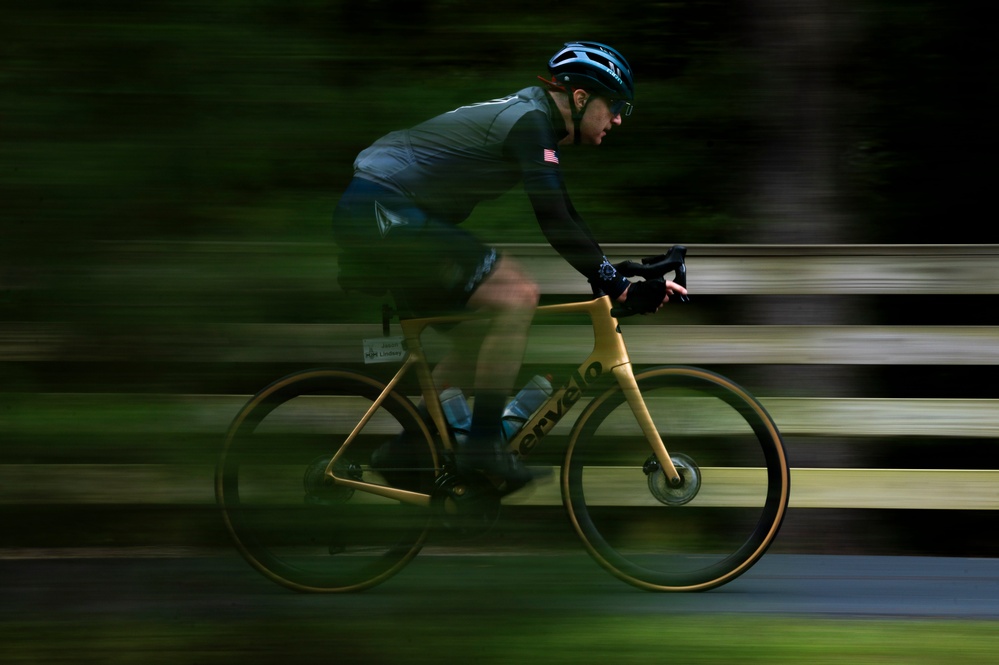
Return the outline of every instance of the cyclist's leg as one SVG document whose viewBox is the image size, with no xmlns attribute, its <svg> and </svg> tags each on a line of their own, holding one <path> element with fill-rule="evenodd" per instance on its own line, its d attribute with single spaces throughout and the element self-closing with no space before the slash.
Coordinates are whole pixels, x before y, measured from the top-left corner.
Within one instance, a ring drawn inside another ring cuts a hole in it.
<svg viewBox="0 0 999 665">
<path fill-rule="evenodd" d="M 519 459 L 510 453 L 502 437 L 501 419 L 508 395 L 512 393 L 526 346 L 528 332 L 539 297 L 538 287 L 515 260 L 509 257 L 499 257 L 482 278 L 470 291 L 465 308 L 489 315 L 487 319 L 471 321 L 452 330 L 450 336 L 453 345 L 450 353 L 435 367 L 435 381 L 440 385 L 459 385 L 474 394 L 471 431 L 467 440 L 457 451 L 458 468 L 464 471 L 480 471 L 502 480 L 500 490 L 507 494 L 521 487 L 531 480 L 531 474 Z"/>
<path fill-rule="evenodd" d="M 451 386 L 458 387 L 470 395 L 474 392 L 477 355 L 490 326 L 490 321 L 473 319 L 455 325 L 446 332 L 450 347 L 443 357 L 438 361 L 433 370 L 434 383 L 441 389 Z"/>
<path fill-rule="evenodd" d="M 539 288 L 515 260 L 502 256 L 494 270 L 473 293 L 467 305 L 471 309 L 491 312 L 491 324 L 482 341 L 475 366 L 475 387 L 476 405 L 473 413 L 472 436 L 479 439 L 499 438 L 500 434 L 500 420 L 507 396 L 512 393 L 524 354 L 530 324 L 539 301 Z"/>
<path fill-rule="evenodd" d="M 453 350 L 435 367 L 435 380 L 438 386 L 448 385 L 459 386 L 475 395 L 471 430 L 467 443 L 458 450 L 458 466 L 464 470 L 477 470 L 502 479 L 501 490 L 508 493 L 531 481 L 531 475 L 520 460 L 509 452 L 502 438 L 501 419 L 508 395 L 512 392 L 522 361 L 528 332 L 539 297 L 538 287 L 517 262 L 509 257 L 496 257 L 492 249 L 474 250 L 470 244 L 479 244 L 461 231 L 447 247 L 456 265 L 462 266 L 461 275 L 476 275 L 471 282 L 462 280 L 460 289 L 444 288 L 437 291 L 393 289 L 397 304 L 404 303 L 404 309 L 416 312 L 437 312 L 464 308 L 488 314 L 488 319 L 457 326 L 448 332 Z M 466 252 L 456 252 L 454 244 L 466 242 Z M 469 255 L 476 256 L 480 263 L 468 260 Z"/>
<path fill-rule="evenodd" d="M 466 305 L 468 309 L 493 313 L 491 319 L 470 321 L 455 327 L 449 335 L 454 347 L 435 367 L 434 375 L 438 385 L 452 385 L 461 386 L 478 395 L 485 391 L 503 392 L 504 398 L 512 392 L 526 345 L 528 330 L 539 300 L 539 288 L 517 261 L 507 256 L 501 256 L 492 271 L 473 292 Z"/>
</svg>

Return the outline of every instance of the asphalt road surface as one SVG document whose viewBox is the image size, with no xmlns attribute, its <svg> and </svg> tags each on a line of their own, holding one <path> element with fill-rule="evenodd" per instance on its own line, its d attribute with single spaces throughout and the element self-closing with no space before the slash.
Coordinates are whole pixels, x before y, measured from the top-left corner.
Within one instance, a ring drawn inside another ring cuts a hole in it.
<svg viewBox="0 0 999 665">
<path fill-rule="evenodd" d="M 728 614 L 753 613 L 850 617 L 964 618 L 999 619 L 999 559 L 845 556 L 770 554 L 741 578 L 713 591 L 694 594 L 659 594 L 637 590 L 608 575 L 584 554 L 576 552 L 553 554 L 421 554 L 401 573 L 375 589 L 348 595 L 305 595 L 288 591 L 263 578 L 232 552 L 128 552 L 116 557 L 99 552 L 64 552 L 59 558 L 38 552 L 6 552 L 0 560 L 0 616 L 21 620 L 103 616 L 152 617 L 165 615 L 254 617 L 270 615 L 312 617 L 318 612 L 349 612 L 351 616 L 426 612 L 429 605 L 448 609 L 449 613 L 493 611 L 499 616 L 530 606 L 532 611 L 577 614 Z"/>
</svg>

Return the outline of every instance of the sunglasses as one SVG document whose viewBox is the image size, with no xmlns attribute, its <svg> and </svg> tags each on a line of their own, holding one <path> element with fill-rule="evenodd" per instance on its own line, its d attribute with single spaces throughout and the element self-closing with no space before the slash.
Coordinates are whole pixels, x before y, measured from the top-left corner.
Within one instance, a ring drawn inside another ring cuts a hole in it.
<svg viewBox="0 0 999 665">
<path fill-rule="evenodd" d="M 611 113 L 616 116 L 617 115 L 630 116 L 634 110 L 634 106 L 632 103 L 625 100 L 613 99 L 608 99 L 608 105 Z"/>
</svg>

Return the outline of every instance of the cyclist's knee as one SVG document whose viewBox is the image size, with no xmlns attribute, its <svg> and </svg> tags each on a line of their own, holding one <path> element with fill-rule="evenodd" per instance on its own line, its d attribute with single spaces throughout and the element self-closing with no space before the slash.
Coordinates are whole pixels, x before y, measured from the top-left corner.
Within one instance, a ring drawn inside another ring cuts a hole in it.
<svg viewBox="0 0 999 665">
<path fill-rule="evenodd" d="M 540 301 L 540 289 L 537 284 L 515 260 L 502 255 L 495 268 L 480 285 L 469 301 L 469 306 L 476 308 L 483 307 L 498 309 L 534 309 Z"/>
<path fill-rule="evenodd" d="M 540 301 L 540 287 L 534 281 L 529 278 L 525 278 L 524 280 L 518 281 L 514 287 L 510 296 L 515 305 L 519 309 L 532 309 L 537 307 Z"/>
<path fill-rule="evenodd" d="M 538 307 L 540 303 L 540 299 L 541 293 L 540 288 L 537 284 L 533 284 L 529 297 L 529 304 L 532 309 L 534 309 Z"/>
</svg>

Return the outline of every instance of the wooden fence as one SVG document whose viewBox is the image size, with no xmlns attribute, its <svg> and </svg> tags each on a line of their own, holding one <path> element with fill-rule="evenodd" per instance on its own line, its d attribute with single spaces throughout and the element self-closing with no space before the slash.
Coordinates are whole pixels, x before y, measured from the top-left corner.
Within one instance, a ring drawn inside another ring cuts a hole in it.
<svg viewBox="0 0 999 665">
<path fill-rule="evenodd" d="M 380 335 L 379 321 L 257 322 L 205 317 L 204 311 L 242 300 L 336 304 L 335 259 L 329 246 L 297 244 L 201 243 L 137 243 L 105 246 L 106 263 L 81 281 L 80 298 L 96 303 L 101 292 L 113 295 L 117 316 L 134 307 L 134 323 L 103 327 L 95 320 L 63 321 L 51 316 L 0 322 L 0 365 L 24 377 L 71 365 L 77 376 L 66 391 L 52 378 L 44 389 L 12 390 L 0 418 L 0 506 L 151 504 L 206 505 L 212 503 L 212 464 L 227 423 L 257 384 L 235 394 L 109 389 L 98 380 L 105 367 L 146 366 L 299 368 L 359 362 L 361 337 Z M 999 293 L 999 246 L 762 246 L 690 245 L 688 263 L 693 301 L 686 312 L 625 321 L 625 333 L 635 364 L 858 366 L 984 367 L 999 364 L 999 325 L 951 324 L 945 307 L 927 323 L 915 325 L 828 325 L 709 323 L 698 321 L 698 301 L 716 297 L 924 296 L 929 304 L 951 296 L 980 297 L 983 309 L 993 306 L 989 296 Z M 924 453 L 927 442 L 993 443 L 999 435 L 999 402 L 987 388 L 969 397 L 937 396 L 929 386 L 919 397 L 759 394 L 791 447 L 820 447 L 825 439 L 913 441 L 914 468 L 839 468 L 834 465 L 792 469 L 792 508 L 859 508 L 993 511 L 999 507 L 999 469 L 951 467 Z M 575 363 L 587 353 L 591 339 L 588 328 L 542 322 L 533 329 L 526 364 Z M 585 297 L 586 282 L 546 246 L 513 245 L 503 248 L 524 261 L 550 297 Z M 605 247 L 612 261 L 654 254 L 664 247 L 614 245 Z M 555 485 L 539 488 L 528 501 L 558 503 Z M 99 389 L 88 390 L 79 373 L 90 373 Z M 15 288 L 42 288 L 28 280 Z"/>
</svg>

